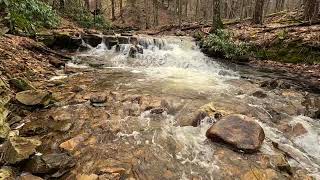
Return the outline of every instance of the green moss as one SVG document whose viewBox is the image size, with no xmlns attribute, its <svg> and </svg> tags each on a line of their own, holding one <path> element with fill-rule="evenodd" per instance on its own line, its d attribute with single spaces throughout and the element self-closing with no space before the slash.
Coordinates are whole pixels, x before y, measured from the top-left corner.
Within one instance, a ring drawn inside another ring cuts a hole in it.
<svg viewBox="0 0 320 180">
<path fill-rule="evenodd" d="M 257 48 L 253 49 L 254 54 L 257 58 L 261 59 L 265 59 L 278 61 L 288 63 L 303 63 L 312 64 L 316 63 L 316 64 L 320 63 L 320 51 L 308 46 L 302 46 L 301 43 L 296 43 L 284 44 L 286 43 L 281 41 L 281 42 L 268 48 Z"/>
</svg>

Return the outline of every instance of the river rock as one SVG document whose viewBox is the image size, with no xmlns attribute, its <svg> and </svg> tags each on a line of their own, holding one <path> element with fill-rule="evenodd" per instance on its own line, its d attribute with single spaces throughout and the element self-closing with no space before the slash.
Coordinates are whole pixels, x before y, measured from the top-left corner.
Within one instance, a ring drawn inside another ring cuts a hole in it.
<svg viewBox="0 0 320 180">
<path fill-rule="evenodd" d="M 252 92 L 252 96 L 259 98 L 266 98 L 267 96 L 267 94 L 262 91 L 257 91 L 253 93 Z"/>
<path fill-rule="evenodd" d="M 107 95 L 103 93 L 99 94 L 95 94 L 90 97 L 90 101 L 92 104 L 99 103 L 97 104 L 101 103 L 105 103 L 107 100 Z"/>
<path fill-rule="evenodd" d="M 31 84 L 32 83 L 26 80 L 27 79 L 22 78 L 18 77 L 20 78 L 14 78 L 9 80 L 9 83 L 15 87 L 20 91 L 33 90 L 35 90 L 35 87 Z"/>
<path fill-rule="evenodd" d="M 227 144 L 234 148 L 241 150 L 248 153 L 258 151 L 262 144 L 265 137 L 264 131 L 260 125 L 252 119 L 246 116 L 242 115 L 229 115 L 216 123 L 209 128 L 206 134 L 208 138 L 215 142 L 222 142 Z"/>
<path fill-rule="evenodd" d="M 50 64 L 57 68 L 59 68 L 65 65 L 65 62 L 55 58 L 50 58 L 49 61 Z"/>
<path fill-rule="evenodd" d="M 21 103 L 28 106 L 41 105 L 45 106 L 49 104 L 51 100 L 52 96 L 52 93 L 47 91 L 35 90 L 26 90 L 28 91 L 23 91 L 16 94 L 16 99 Z"/>
<path fill-rule="evenodd" d="M 129 37 L 121 36 L 118 37 L 119 44 L 129 44 Z"/>
<path fill-rule="evenodd" d="M 28 157 L 36 152 L 36 147 L 37 147 L 41 145 L 41 141 L 35 139 L 20 137 L 10 137 L 6 143 L 5 144 L 4 161 L 10 164 L 14 164 L 21 161 L 27 159 Z"/>
<path fill-rule="evenodd" d="M 2 141 L 7 138 L 8 135 L 10 130 L 9 124 L 6 121 L 7 117 L 9 113 L 9 112 L 4 106 L 0 104 L 0 141 Z"/>
<path fill-rule="evenodd" d="M 66 132 L 67 131 L 72 127 L 72 120 L 73 116 L 72 112 L 69 112 L 68 109 L 62 108 L 54 111 L 49 117 L 49 123 L 50 121 L 49 127 L 56 131 Z"/>
<path fill-rule="evenodd" d="M 89 35 L 84 35 L 83 38 L 84 41 L 91 46 L 94 47 L 98 46 L 102 41 L 103 39 L 100 35 L 92 34 L 87 34 Z"/>
<path fill-rule="evenodd" d="M 74 150 L 80 143 L 85 141 L 87 139 L 87 135 L 83 134 L 84 135 L 79 135 L 64 142 L 59 145 L 60 148 L 66 150 L 70 152 Z"/>
<path fill-rule="evenodd" d="M 43 178 L 36 176 L 33 175 L 29 173 L 24 173 L 20 175 L 17 179 L 18 180 L 43 180 Z"/>
<path fill-rule="evenodd" d="M 14 180 L 16 179 L 15 176 L 14 172 L 12 168 L 7 166 L 3 166 L 0 170 L 0 179 L 3 180 Z"/>
<path fill-rule="evenodd" d="M 279 177 L 279 176 L 275 170 L 271 169 L 262 169 L 254 168 L 249 170 L 239 178 L 241 179 L 239 180 L 255 180 L 253 179 L 260 180 L 268 180 L 283 179 L 283 177 Z"/>
<path fill-rule="evenodd" d="M 70 156 L 66 153 L 51 153 L 53 154 L 49 154 L 40 156 L 34 156 L 32 157 L 26 162 L 24 170 L 36 174 L 45 174 L 49 173 L 51 174 L 55 173 L 59 171 L 65 171 L 71 168 L 75 165 L 75 160 Z"/>
</svg>

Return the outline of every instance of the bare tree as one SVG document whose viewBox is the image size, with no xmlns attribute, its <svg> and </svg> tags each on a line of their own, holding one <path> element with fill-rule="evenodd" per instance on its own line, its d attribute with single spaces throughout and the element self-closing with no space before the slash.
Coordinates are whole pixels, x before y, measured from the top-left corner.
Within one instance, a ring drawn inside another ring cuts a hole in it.
<svg viewBox="0 0 320 180">
<path fill-rule="evenodd" d="M 115 14 L 115 0 L 111 0 L 111 11 L 112 21 L 114 21 L 116 19 Z"/>
</svg>

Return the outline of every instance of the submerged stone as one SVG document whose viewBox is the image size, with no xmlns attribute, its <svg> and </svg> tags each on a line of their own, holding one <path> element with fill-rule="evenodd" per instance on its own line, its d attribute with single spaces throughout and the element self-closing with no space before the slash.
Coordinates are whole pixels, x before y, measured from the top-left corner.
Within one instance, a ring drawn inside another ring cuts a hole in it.
<svg viewBox="0 0 320 180">
<path fill-rule="evenodd" d="M 28 157 L 36 152 L 36 147 L 40 146 L 41 145 L 41 141 L 35 139 L 20 137 L 10 137 L 6 143 L 4 144 L 5 148 L 4 157 L 3 157 L 5 162 L 10 164 L 14 164 L 21 161 L 27 159 Z"/>
<path fill-rule="evenodd" d="M 242 115 L 231 115 L 222 119 L 209 128 L 206 134 L 208 138 L 215 142 L 220 142 L 225 143 L 236 149 L 241 150 L 248 153 L 258 151 L 262 144 L 265 137 L 264 131 L 260 125 L 252 119 L 246 116 Z"/>
<path fill-rule="evenodd" d="M 29 90 L 27 91 L 23 91 L 16 94 L 16 99 L 21 103 L 28 106 L 42 105 L 45 106 L 49 104 L 52 97 L 52 93 L 47 91 L 35 90 Z"/>
</svg>

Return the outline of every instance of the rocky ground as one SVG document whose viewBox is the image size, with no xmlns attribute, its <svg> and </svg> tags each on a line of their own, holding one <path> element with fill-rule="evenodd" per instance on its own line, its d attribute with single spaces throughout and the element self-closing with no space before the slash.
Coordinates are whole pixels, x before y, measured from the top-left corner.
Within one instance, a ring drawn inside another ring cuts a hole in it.
<svg viewBox="0 0 320 180">
<path fill-rule="evenodd" d="M 79 69 L 65 64 L 68 58 L 28 38 L 7 35 L 0 38 L 1 98 L 0 114 L 1 122 L 1 160 L 0 179 L 75 179 L 80 180 L 113 179 L 179 179 L 184 176 L 188 179 L 210 179 L 205 165 L 209 164 L 215 174 L 217 179 L 312 179 L 306 169 L 299 166 L 291 167 L 288 161 L 293 159 L 308 167 L 316 166 L 306 157 L 289 148 L 276 139 L 272 139 L 254 118 L 264 119 L 263 123 L 268 123 L 284 132 L 285 137 L 297 137 L 307 133 L 306 127 L 300 123 L 291 123 L 281 112 L 291 115 L 304 114 L 318 120 L 320 107 L 317 94 L 310 94 L 295 90 L 278 81 L 230 81 L 229 83 L 240 87 L 235 95 L 250 95 L 256 102 L 270 96 L 280 96 L 287 100 L 270 102 L 277 104 L 268 110 L 275 119 L 240 101 L 229 101 L 228 97 L 217 97 L 213 103 L 201 100 L 188 99 L 182 102 L 178 96 L 151 95 L 145 92 L 131 92 L 114 85 L 133 75 L 119 72 L 110 72 L 102 71 L 97 68 L 85 68 Z M 197 146 L 191 147 L 176 139 L 188 139 L 193 137 L 155 135 L 157 131 L 162 132 L 161 127 L 171 123 L 167 121 L 172 115 L 179 121 L 169 129 L 175 129 L 178 125 L 184 127 L 181 131 L 191 131 L 196 138 L 201 128 L 190 127 L 201 125 L 200 121 L 206 118 L 218 120 L 207 132 L 207 137 L 213 141 L 206 141 L 214 150 L 213 154 L 197 163 L 199 174 L 182 174 L 183 170 L 193 167 L 192 163 L 181 163 L 178 157 L 180 153 L 198 152 Z M 273 153 L 268 154 L 262 143 L 267 142 Z M 150 122 L 140 123 L 143 116 L 150 118 Z M 69 77 L 61 79 L 60 73 Z M 193 101 L 192 107 L 184 106 Z M 212 165 L 213 159 L 216 164 Z"/>
</svg>

